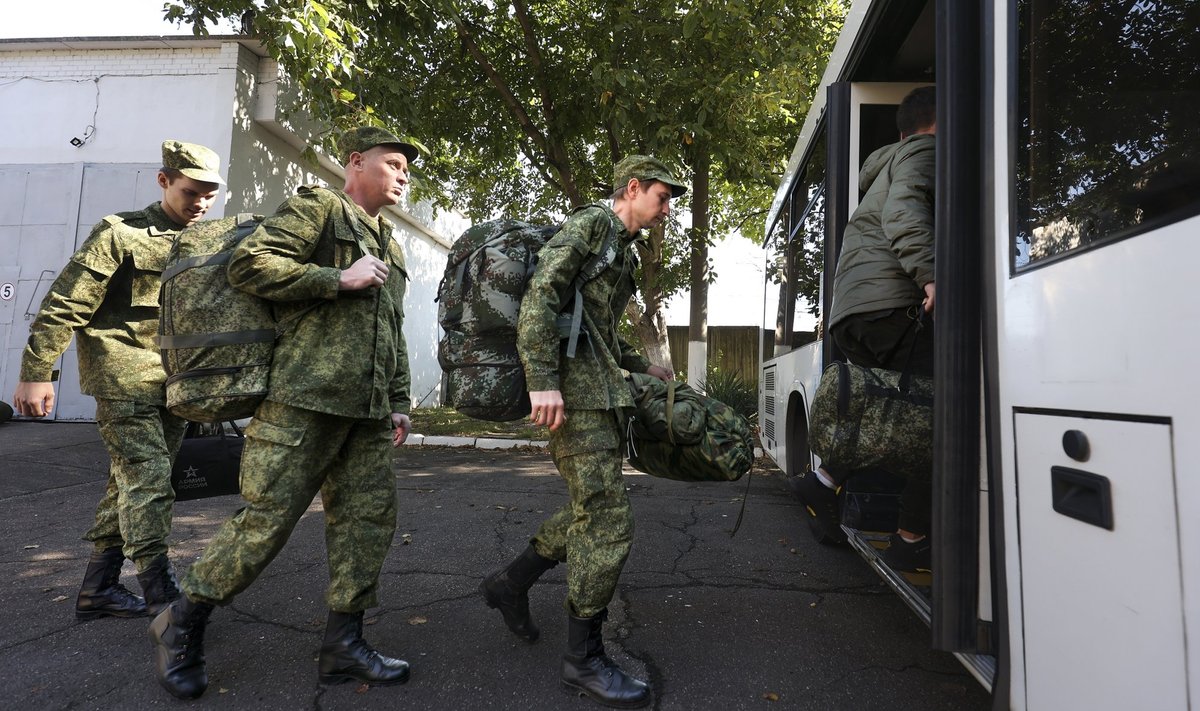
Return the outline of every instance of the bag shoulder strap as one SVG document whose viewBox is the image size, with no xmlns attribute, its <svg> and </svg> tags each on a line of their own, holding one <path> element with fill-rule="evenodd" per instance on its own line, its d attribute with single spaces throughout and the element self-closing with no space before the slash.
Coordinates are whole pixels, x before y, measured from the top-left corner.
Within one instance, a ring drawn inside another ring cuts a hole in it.
<svg viewBox="0 0 1200 711">
<path fill-rule="evenodd" d="M 369 255 L 376 256 L 370 250 L 363 234 L 359 218 L 354 214 L 355 210 L 351 207 L 349 199 L 343 192 L 327 188 L 317 188 L 326 191 L 336 196 L 341 203 L 344 221 L 351 233 L 363 256 Z M 381 242 L 379 246 L 381 251 L 380 259 L 387 249 Z M 338 226 L 335 222 L 334 229 L 337 230 Z"/>
<path fill-rule="evenodd" d="M 583 301 L 582 288 L 584 284 L 596 278 L 616 260 L 616 251 L 617 227 L 606 209 L 604 214 L 608 221 L 608 230 L 599 252 L 590 258 L 580 270 L 574 281 L 574 306 L 571 318 L 566 357 L 575 358 L 580 333 L 583 328 Z M 591 205 L 579 208 L 576 211 L 598 206 Z"/>
</svg>

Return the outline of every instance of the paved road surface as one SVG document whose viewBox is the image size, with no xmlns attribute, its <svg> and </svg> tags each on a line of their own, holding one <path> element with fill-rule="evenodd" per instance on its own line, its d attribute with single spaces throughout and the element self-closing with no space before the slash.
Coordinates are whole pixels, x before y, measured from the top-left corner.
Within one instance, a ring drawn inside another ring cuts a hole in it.
<svg viewBox="0 0 1200 711">
<path fill-rule="evenodd" d="M 541 519 L 566 499 L 546 452 L 409 447 L 398 450 L 395 465 L 400 517 L 396 540 L 383 574 L 382 607 L 368 613 L 367 639 L 381 650 L 412 662 L 413 678 L 403 687 L 318 686 L 315 663 L 326 612 L 321 598 L 327 579 L 319 499 L 299 523 L 290 542 L 254 586 L 212 617 L 206 642 L 211 687 L 201 700 L 183 705 L 162 692 L 153 677 L 145 619 L 76 622 L 72 606 L 89 550 L 79 537 L 89 525 L 106 478 L 106 456 L 93 424 L 12 422 L 0 426 L 0 525 L 3 529 L 0 563 L 0 604 L 8 622 L 0 628 L 0 697 L 8 709 L 220 708 L 225 709 L 598 709 L 602 707 L 561 692 L 557 675 L 566 630 L 563 565 L 548 573 L 531 593 L 531 608 L 544 633 L 532 646 L 512 637 L 476 594 L 481 577 L 519 552 Z M 636 541 L 606 628 L 609 652 L 628 669 L 652 681 L 655 709 L 984 710 L 991 699 L 950 655 L 929 650 L 926 629 L 851 551 L 815 545 L 777 472 L 755 470 L 741 530 L 730 539 L 746 484 L 684 484 L 631 473 L 627 480 L 637 519 Z M 179 569 L 186 568 L 240 501 L 227 497 L 177 504 L 172 555 Z M 124 584 L 137 590 L 132 564 L 126 563 Z"/>
</svg>

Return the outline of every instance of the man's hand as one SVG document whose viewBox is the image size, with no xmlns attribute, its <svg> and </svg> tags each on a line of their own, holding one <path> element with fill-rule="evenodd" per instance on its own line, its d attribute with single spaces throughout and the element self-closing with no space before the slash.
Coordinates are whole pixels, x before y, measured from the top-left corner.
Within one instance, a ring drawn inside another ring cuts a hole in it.
<svg viewBox="0 0 1200 711">
<path fill-rule="evenodd" d="M 926 313 L 933 313 L 934 309 L 935 295 L 935 286 L 934 282 L 930 282 L 924 285 L 924 290 L 926 297 L 922 303 Z"/>
<path fill-rule="evenodd" d="M 389 267 L 385 262 L 371 255 L 365 255 L 353 263 L 349 268 L 342 271 L 339 281 L 339 291 L 356 291 L 380 286 L 385 283 L 389 272 Z"/>
<path fill-rule="evenodd" d="M 674 373 L 663 367 L 655 365 L 650 365 L 647 369 L 646 373 L 663 381 L 669 381 L 674 380 Z"/>
<path fill-rule="evenodd" d="M 548 426 L 551 431 L 558 429 L 565 421 L 565 409 L 560 390 L 552 390 L 548 391 L 531 391 L 529 394 L 532 408 L 529 420 L 535 424 Z"/>
<path fill-rule="evenodd" d="M 391 413 L 391 420 L 394 428 L 393 441 L 393 446 L 397 447 L 403 444 L 411 430 L 411 421 L 408 415 L 401 413 Z"/>
<path fill-rule="evenodd" d="M 13 398 L 15 410 L 18 414 L 33 417 L 44 417 L 52 411 L 55 400 L 54 388 L 52 382 L 19 382 Z"/>
</svg>

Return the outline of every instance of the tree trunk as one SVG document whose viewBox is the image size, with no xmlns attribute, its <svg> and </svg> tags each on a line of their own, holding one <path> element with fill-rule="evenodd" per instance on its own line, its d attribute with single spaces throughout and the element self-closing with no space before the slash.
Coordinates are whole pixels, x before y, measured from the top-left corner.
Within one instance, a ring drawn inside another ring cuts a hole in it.
<svg viewBox="0 0 1200 711">
<path fill-rule="evenodd" d="M 711 158 L 706 150 L 700 148 L 693 166 L 694 170 L 691 206 L 692 216 L 690 263 L 690 311 L 688 347 L 688 383 L 694 388 L 700 389 L 701 384 L 706 380 L 708 359 L 707 344 L 708 247 L 710 223 L 709 214 L 709 177 Z"/>
<path fill-rule="evenodd" d="M 665 238 L 665 227 L 661 225 L 649 230 L 647 237 L 650 253 L 643 256 L 640 277 L 639 289 L 645 306 L 644 310 L 636 300 L 631 299 L 626 310 L 640 340 L 643 352 L 650 362 L 674 372 L 666 322 L 663 312 L 663 290 L 659 283 L 663 243 Z"/>
</svg>

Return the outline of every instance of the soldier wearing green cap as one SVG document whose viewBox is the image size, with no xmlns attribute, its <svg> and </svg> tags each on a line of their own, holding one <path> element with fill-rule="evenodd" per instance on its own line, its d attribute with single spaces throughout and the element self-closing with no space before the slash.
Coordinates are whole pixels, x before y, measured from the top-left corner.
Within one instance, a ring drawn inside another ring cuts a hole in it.
<svg viewBox="0 0 1200 711">
<path fill-rule="evenodd" d="M 560 669 L 565 687 L 610 706 L 639 707 L 652 701 L 648 684 L 626 675 L 603 651 L 602 627 L 632 540 L 633 518 L 622 476 L 622 410 L 634 405 L 621 370 L 648 373 L 667 381 L 674 377 L 667 369 L 652 365 L 619 337 L 617 327 L 635 288 L 633 274 L 637 264 L 633 246 L 644 241 L 640 230 L 658 225 L 669 215 L 671 198 L 683 195 L 687 188 L 659 159 L 633 154 L 615 165 L 613 204 L 598 203 L 574 212 L 540 252 L 538 267 L 522 300 L 518 326 L 518 347 L 526 374 L 534 423 L 550 426 L 552 458 L 567 485 L 570 501 L 543 523 L 525 550 L 506 567 L 485 578 L 480 588 L 488 606 L 498 609 L 511 632 L 530 642 L 540 635 L 529 614 L 528 590 L 545 571 L 564 561 L 567 565 L 568 646 Z M 614 260 L 599 276 L 583 284 L 583 318 L 589 343 L 569 358 L 555 322 L 573 291 L 570 287 L 591 256 L 603 250 L 611 231 L 616 236 Z"/>
<path fill-rule="evenodd" d="M 184 594 L 150 625 L 159 683 L 177 698 L 198 698 L 208 687 L 202 637 L 214 605 L 226 605 L 251 584 L 285 544 L 295 524 L 319 492 L 323 500 L 330 581 L 326 596 L 328 621 L 317 665 L 321 684 L 355 681 L 375 685 L 402 684 L 410 677 L 407 662 L 378 653 L 362 638 L 364 610 L 377 605 L 379 574 L 394 535 L 396 520 L 395 483 L 391 468 L 392 448 L 404 442 L 409 431 L 410 375 L 402 324 L 407 277 L 404 256 L 381 209 L 400 202 L 417 149 L 385 129 L 364 126 L 342 136 L 338 146 L 346 169 L 344 190 L 304 187 L 240 243 L 227 267 L 232 286 L 275 302 L 280 317 L 306 312 L 275 346 L 268 396 L 245 431 L 247 439 L 241 464 L 241 492 L 246 505 L 224 525 L 181 582 Z"/>
<path fill-rule="evenodd" d="M 213 206 L 222 182 L 217 154 L 201 145 L 169 140 L 162 143 L 162 167 L 156 177 L 163 194 L 161 200 L 139 211 L 117 213 L 100 220 L 54 281 L 30 327 L 14 401 L 18 414 L 43 418 L 54 409 L 55 362 L 76 337 L 81 391 L 96 398 L 96 421 L 111 459 L 107 490 L 97 508 L 94 525 L 83 538 L 94 544 L 75 607 L 80 620 L 104 616 L 133 617 L 160 610 L 179 594 L 166 546 L 174 497 L 170 482 L 171 462 L 179 447 L 185 423 L 165 410 L 164 371 L 156 341 L 159 313 L 159 279 L 176 233 L 197 221 Z M 125 557 L 134 561 L 145 599 L 129 591 L 118 582 Z"/>
</svg>

